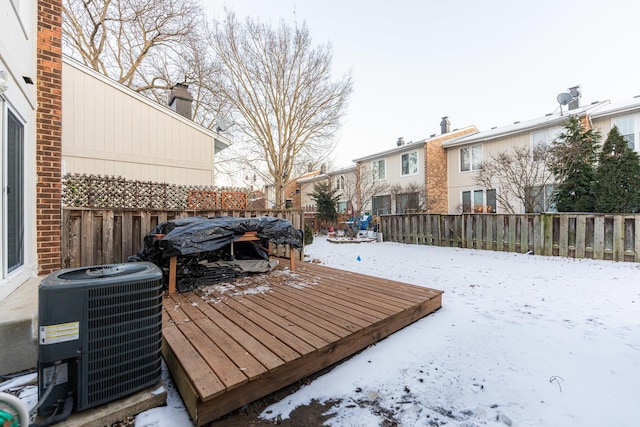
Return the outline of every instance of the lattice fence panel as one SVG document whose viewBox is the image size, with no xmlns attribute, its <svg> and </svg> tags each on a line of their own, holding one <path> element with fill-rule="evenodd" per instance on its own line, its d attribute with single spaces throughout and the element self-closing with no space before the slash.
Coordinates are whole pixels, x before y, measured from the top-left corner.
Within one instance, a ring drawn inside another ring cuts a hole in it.
<svg viewBox="0 0 640 427">
<path fill-rule="evenodd" d="M 218 192 L 214 191 L 192 190 L 188 190 L 188 200 L 187 207 L 188 209 L 203 210 L 211 210 L 220 209 L 220 204 L 218 198 Z"/>
<path fill-rule="evenodd" d="M 248 203 L 248 197 L 247 193 L 243 192 L 222 192 L 221 197 L 222 209 L 235 210 L 242 210 L 247 209 Z"/>
<path fill-rule="evenodd" d="M 228 209 L 248 209 L 249 190 L 240 188 L 221 188 L 213 186 L 190 186 L 144 181 L 129 180 L 119 177 L 84 174 L 68 174 L 63 177 L 62 195 L 64 207 L 111 208 L 177 210 L 191 209 L 198 210 L 213 210 L 221 208 L 220 194 L 228 193 L 227 202 Z"/>
</svg>

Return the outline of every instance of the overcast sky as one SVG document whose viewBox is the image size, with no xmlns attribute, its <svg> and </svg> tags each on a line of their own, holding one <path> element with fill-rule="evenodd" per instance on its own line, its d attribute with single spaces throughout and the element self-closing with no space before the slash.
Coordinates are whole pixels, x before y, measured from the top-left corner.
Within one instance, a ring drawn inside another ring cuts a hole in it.
<svg viewBox="0 0 640 427">
<path fill-rule="evenodd" d="M 316 44 L 330 42 L 333 48 L 333 72 L 336 77 L 351 71 L 354 79 L 354 91 L 337 142 L 335 166 L 348 165 L 352 159 L 394 147 L 398 137 L 404 137 L 407 142 L 420 140 L 440 131 L 439 124 L 442 116 L 449 116 L 453 129 L 474 125 L 482 130 L 539 117 L 558 109 L 556 96 L 575 84 L 582 87 L 582 105 L 607 99 L 614 101 L 629 99 L 640 94 L 640 2 L 625 0 L 524 0 L 368 1 L 234 0 L 227 5 L 241 17 L 250 16 L 277 24 L 279 20 L 306 22 Z M 213 13 L 222 16 L 223 3 L 213 7 Z"/>
</svg>

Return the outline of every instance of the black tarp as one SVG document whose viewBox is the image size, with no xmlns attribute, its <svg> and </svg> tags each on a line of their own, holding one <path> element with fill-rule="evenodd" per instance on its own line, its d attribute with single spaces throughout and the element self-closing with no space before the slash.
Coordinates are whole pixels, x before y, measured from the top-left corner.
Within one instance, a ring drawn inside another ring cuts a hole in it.
<svg viewBox="0 0 640 427">
<path fill-rule="evenodd" d="M 192 289 L 198 278 L 206 274 L 201 265 L 202 260 L 213 261 L 235 259 L 269 259 L 265 244 L 246 242 L 234 244 L 233 255 L 230 250 L 230 244 L 248 232 L 256 232 L 256 236 L 265 242 L 270 241 L 277 244 L 288 244 L 295 248 L 302 248 L 303 242 L 302 231 L 293 227 L 288 220 L 270 217 L 246 218 L 224 217 L 186 217 L 161 223 L 144 237 L 144 249 L 135 256 L 130 257 L 130 261 L 150 261 L 167 271 L 169 257 L 177 256 L 179 261 L 178 276 L 178 290 L 183 291 Z"/>
</svg>

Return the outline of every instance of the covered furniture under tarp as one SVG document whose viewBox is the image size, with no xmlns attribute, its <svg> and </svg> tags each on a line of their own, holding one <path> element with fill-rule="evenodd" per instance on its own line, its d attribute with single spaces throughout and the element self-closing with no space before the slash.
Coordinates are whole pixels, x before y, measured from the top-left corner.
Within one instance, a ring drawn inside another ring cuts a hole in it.
<svg viewBox="0 0 640 427">
<path fill-rule="evenodd" d="M 269 244 L 289 245 L 291 269 L 295 269 L 294 260 L 294 249 L 301 249 L 303 245 L 302 231 L 294 227 L 288 220 L 271 217 L 245 218 L 224 217 L 185 217 L 161 223 L 144 237 L 144 249 L 131 259 L 150 261 L 163 268 L 167 275 L 167 287 L 170 293 L 176 290 L 187 291 L 206 281 L 210 284 L 253 272 L 264 271 L 265 263 L 249 263 L 236 261 L 263 260 L 269 265 Z"/>
</svg>

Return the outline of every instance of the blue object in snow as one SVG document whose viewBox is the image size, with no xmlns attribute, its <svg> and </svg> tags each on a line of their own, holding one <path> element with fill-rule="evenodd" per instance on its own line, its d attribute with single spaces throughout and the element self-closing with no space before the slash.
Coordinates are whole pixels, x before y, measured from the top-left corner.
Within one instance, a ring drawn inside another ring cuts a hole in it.
<svg viewBox="0 0 640 427">
<path fill-rule="evenodd" d="M 361 257 L 359 256 L 358 255 L 356 259 L 359 263 L 361 261 Z"/>
</svg>

